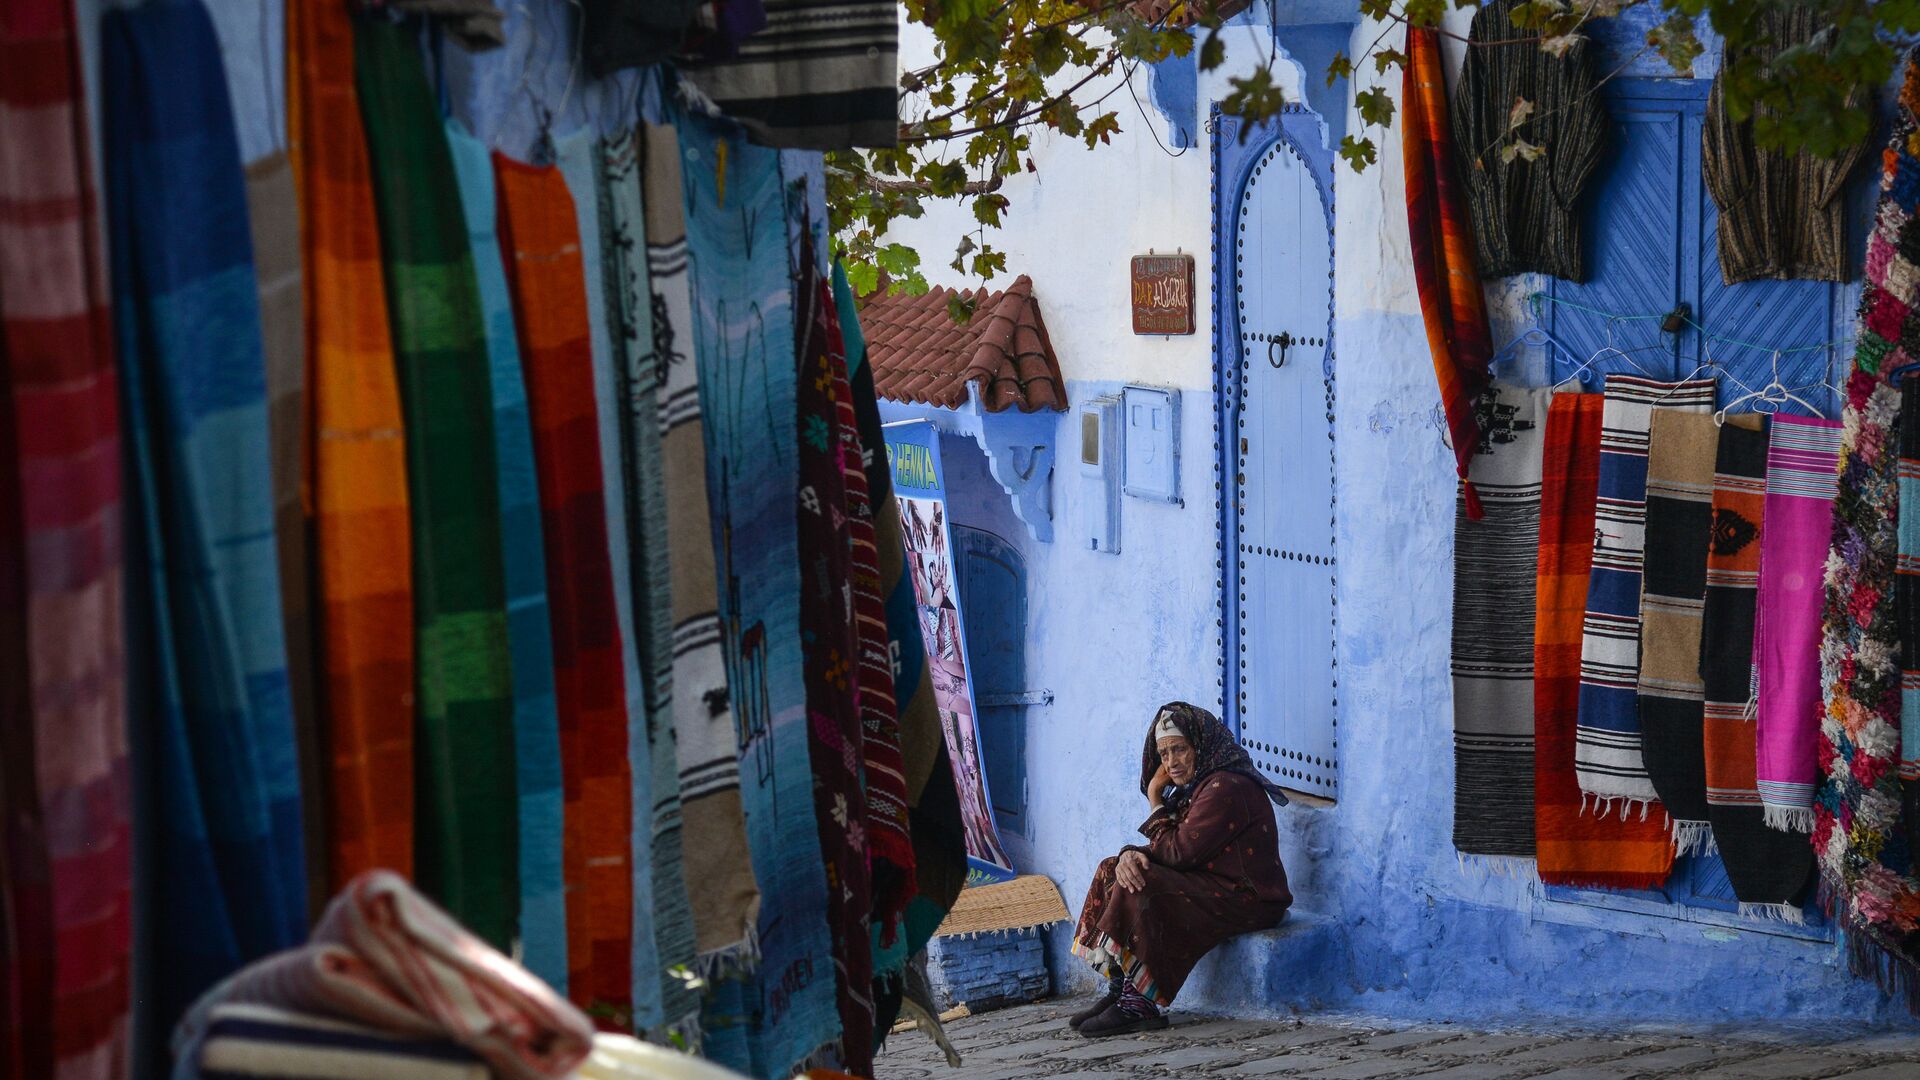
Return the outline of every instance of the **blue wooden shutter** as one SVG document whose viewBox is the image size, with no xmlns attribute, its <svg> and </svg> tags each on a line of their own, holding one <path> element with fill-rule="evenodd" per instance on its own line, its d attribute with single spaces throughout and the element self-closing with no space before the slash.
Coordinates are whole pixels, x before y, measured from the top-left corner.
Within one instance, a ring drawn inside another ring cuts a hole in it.
<svg viewBox="0 0 1920 1080">
<path fill-rule="evenodd" d="M 978 725 L 993 812 L 1002 837 L 1033 837 L 1027 811 L 1026 706 L 1035 696 L 1026 684 L 1027 580 L 1025 561 L 1018 550 L 1001 537 L 980 529 L 955 524 L 952 529 L 958 559 L 956 585 L 967 616 L 968 641 Z"/>
</svg>

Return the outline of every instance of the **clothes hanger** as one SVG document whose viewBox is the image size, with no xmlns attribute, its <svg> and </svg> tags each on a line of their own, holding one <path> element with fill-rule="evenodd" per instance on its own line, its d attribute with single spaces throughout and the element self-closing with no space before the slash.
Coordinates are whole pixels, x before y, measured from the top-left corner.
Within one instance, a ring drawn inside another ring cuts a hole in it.
<svg viewBox="0 0 1920 1080">
<path fill-rule="evenodd" d="M 1825 415 L 1822 410 L 1798 396 L 1794 389 L 1787 388 L 1779 379 L 1779 350 L 1774 350 L 1772 358 L 1772 379 L 1758 390 L 1751 391 L 1731 401 L 1715 413 L 1716 423 L 1724 425 L 1725 415 L 1744 402 L 1751 401 L 1774 406 L 1770 409 L 1762 410 L 1757 408 L 1752 411 L 1758 412 L 1777 413 L 1780 406 L 1790 403 L 1798 405 L 1814 416 L 1824 419 Z"/>
<path fill-rule="evenodd" d="M 1595 371 L 1595 366 L 1604 359 L 1618 357 L 1642 376 L 1652 379 L 1654 375 L 1633 358 L 1629 351 L 1621 349 L 1614 344 L 1613 337 L 1617 319 L 1610 316 L 1608 323 L 1607 342 L 1552 388 L 1556 389 L 1577 378 L 1582 384 L 1591 385 L 1592 380 L 1589 376 Z M 1643 348 L 1634 351 L 1647 351 Z"/>
</svg>

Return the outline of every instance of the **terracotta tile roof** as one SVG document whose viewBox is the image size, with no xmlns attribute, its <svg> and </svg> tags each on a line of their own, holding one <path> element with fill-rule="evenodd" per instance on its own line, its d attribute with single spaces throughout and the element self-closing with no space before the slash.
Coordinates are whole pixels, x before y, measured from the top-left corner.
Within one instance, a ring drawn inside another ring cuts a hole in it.
<svg viewBox="0 0 1920 1080">
<path fill-rule="evenodd" d="M 1067 409 L 1065 385 L 1028 276 L 1022 274 L 1005 291 L 965 290 L 959 293 L 976 301 L 970 322 L 956 325 L 948 311 L 948 298 L 954 291 L 939 286 L 920 296 L 875 294 L 861 309 L 860 316 L 879 396 L 893 401 L 953 408 L 968 401 L 968 384 L 978 383 L 984 410 L 999 413 L 1013 406 L 1023 412 Z"/>
</svg>

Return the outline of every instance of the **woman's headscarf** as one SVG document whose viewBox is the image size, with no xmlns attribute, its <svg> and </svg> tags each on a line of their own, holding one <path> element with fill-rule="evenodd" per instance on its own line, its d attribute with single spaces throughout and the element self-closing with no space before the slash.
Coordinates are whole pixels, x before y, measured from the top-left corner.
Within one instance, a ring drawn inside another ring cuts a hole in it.
<svg viewBox="0 0 1920 1080">
<path fill-rule="evenodd" d="M 1172 734 L 1164 729 L 1169 725 L 1188 741 L 1195 753 L 1195 778 L 1167 799 L 1167 805 L 1177 808 L 1186 802 L 1197 785 L 1213 772 L 1226 771 L 1242 773 L 1257 781 L 1275 805 L 1286 806 L 1289 800 L 1280 787 L 1257 770 L 1247 753 L 1223 722 L 1206 710 L 1185 702 L 1170 702 L 1160 708 L 1148 729 L 1143 755 L 1140 788 L 1143 796 L 1160 765 L 1157 743 L 1160 738 Z"/>
</svg>

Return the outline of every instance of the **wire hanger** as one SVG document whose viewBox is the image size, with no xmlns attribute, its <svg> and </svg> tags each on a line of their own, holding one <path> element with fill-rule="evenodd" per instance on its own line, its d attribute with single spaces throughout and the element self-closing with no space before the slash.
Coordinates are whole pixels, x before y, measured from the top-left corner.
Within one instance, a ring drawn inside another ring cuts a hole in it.
<svg viewBox="0 0 1920 1080">
<path fill-rule="evenodd" d="M 1591 379 L 1587 377 L 1604 358 L 1616 356 L 1644 377 L 1651 378 L 1656 377 L 1625 351 L 1614 345 L 1614 333 L 1617 322 L 1616 318 L 1609 316 L 1607 324 L 1607 342 L 1565 377 L 1554 385 L 1554 390 L 1576 379 L 1585 384 L 1591 384 Z"/>
<path fill-rule="evenodd" d="M 1815 417 L 1826 418 L 1823 411 L 1797 395 L 1795 389 L 1808 389 L 1804 387 L 1789 389 L 1780 381 L 1779 368 L 1780 350 L 1774 350 L 1772 357 L 1772 379 L 1758 390 L 1753 390 L 1729 402 L 1714 414 L 1716 424 L 1724 425 L 1727 414 L 1743 403 L 1750 401 L 1773 406 L 1767 409 L 1754 408 L 1756 412 L 1777 413 L 1780 406 L 1790 403 L 1798 405 Z"/>
</svg>

